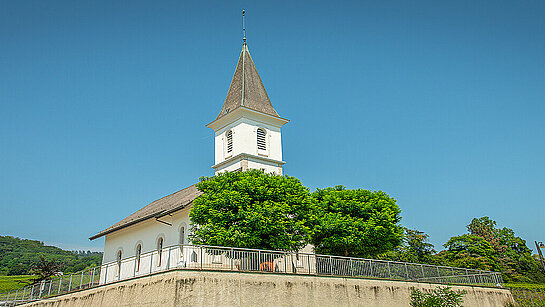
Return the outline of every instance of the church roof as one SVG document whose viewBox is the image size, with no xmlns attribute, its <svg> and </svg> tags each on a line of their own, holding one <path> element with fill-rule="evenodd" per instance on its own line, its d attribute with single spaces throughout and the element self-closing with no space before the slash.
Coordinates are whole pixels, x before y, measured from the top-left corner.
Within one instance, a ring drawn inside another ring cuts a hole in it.
<svg viewBox="0 0 545 307">
<path fill-rule="evenodd" d="M 273 107 L 253 61 L 251 57 L 246 43 L 244 43 L 231 84 L 221 111 L 216 119 L 220 118 L 239 107 L 243 106 L 247 108 L 277 117 L 280 117 Z"/>
<path fill-rule="evenodd" d="M 95 239 L 110 233 L 150 218 L 156 217 L 157 218 L 179 210 L 184 208 L 191 204 L 196 198 L 202 194 L 197 188 L 195 184 L 186 188 L 164 197 L 151 203 L 115 224 L 103 230 L 97 234 L 89 238 L 91 240 Z"/>
</svg>

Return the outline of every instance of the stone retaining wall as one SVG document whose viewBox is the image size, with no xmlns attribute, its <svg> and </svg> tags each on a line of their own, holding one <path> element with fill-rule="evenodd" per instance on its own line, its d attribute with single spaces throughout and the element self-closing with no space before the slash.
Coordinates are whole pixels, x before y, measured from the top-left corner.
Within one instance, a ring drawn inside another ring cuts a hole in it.
<svg viewBox="0 0 545 307">
<path fill-rule="evenodd" d="M 107 307 L 116 306 L 272 306 L 409 306 L 410 288 L 430 289 L 441 285 L 423 283 L 338 277 L 293 275 L 234 272 L 175 270 L 158 274 L 110 284 L 28 304 L 24 306 L 44 307 L 101 306 Z M 467 286 L 454 286 L 453 289 L 462 289 L 468 292 L 464 297 L 464 306 L 504 306 L 513 299 L 509 290 L 492 288 Z"/>
</svg>

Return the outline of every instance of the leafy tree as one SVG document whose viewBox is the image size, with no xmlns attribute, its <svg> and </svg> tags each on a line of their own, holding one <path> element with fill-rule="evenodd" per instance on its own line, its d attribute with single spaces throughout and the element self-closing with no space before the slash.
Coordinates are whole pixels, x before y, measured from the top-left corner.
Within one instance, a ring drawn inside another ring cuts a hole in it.
<svg viewBox="0 0 545 307">
<path fill-rule="evenodd" d="M 30 273 L 36 277 L 30 279 L 26 279 L 19 282 L 29 284 L 35 284 L 39 283 L 44 280 L 46 280 L 54 276 L 61 271 L 64 265 L 53 260 L 47 261 L 42 254 L 40 255 L 40 260 L 36 264 L 35 263 L 30 271 Z"/>
<path fill-rule="evenodd" d="M 395 200 L 382 191 L 371 191 L 360 189 L 354 190 L 346 189 L 342 186 L 337 186 L 333 188 L 319 189 L 312 194 L 316 207 L 316 214 L 313 215 L 311 241 L 318 253 L 346 256 L 365 257 L 372 257 L 393 249 L 399 245 L 403 236 L 403 230 L 399 223 L 401 219 L 400 215 L 401 211 L 397 205 Z"/>
<path fill-rule="evenodd" d="M 479 218 L 474 218 L 467 227 L 469 232 L 482 238 L 489 242 L 494 251 L 494 256 L 497 262 L 498 269 L 502 271 L 504 278 L 508 281 L 521 281 L 525 282 L 538 281 L 545 281 L 545 275 L 539 271 L 539 264 L 532 256 L 532 250 L 526 246 L 526 241 L 519 237 L 517 237 L 512 229 L 505 227 L 500 229 L 496 227 L 496 222 L 486 216 Z"/>
<path fill-rule="evenodd" d="M 190 238 L 194 244 L 204 244 L 208 245 L 278 250 L 297 250 L 305 245 L 309 238 L 308 215 L 312 213 L 309 189 L 303 186 L 299 180 L 293 177 L 267 174 L 257 170 L 251 170 L 244 172 L 225 172 L 209 178 L 203 177 L 196 187 L 204 193 L 196 199 L 190 214 L 190 219 L 194 226 L 193 233 Z"/>
<path fill-rule="evenodd" d="M 402 244 L 394 250 L 377 256 L 381 259 L 414 263 L 437 264 L 445 264 L 440 260 L 441 258 L 436 256 L 436 252 L 433 245 L 429 241 L 429 235 L 421 231 L 404 228 L 404 234 Z"/>
<path fill-rule="evenodd" d="M 460 236 L 453 237 L 443 246 L 447 249 L 443 254 L 452 266 L 484 270 L 496 270 L 497 268 L 493 249 L 489 242 L 479 236 L 471 234 L 465 234 Z"/>
<path fill-rule="evenodd" d="M 470 268 L 501 271 L 503 276 L 506 281 L 539 282 L 545 281 L 545 275 L 539 271 L 539 264 L 532 255 L 532 251 L 526 245 L 526 241 L 521 238 L 516 236 L 513 230 L 506 227 L 502 228 L 497 228 L 495 221 L 486 216 L 479 218 L 474 218 L 467 227 L 469 234 L 453 237 L 444 246 L 448 249 L 439 254 L 443 256 L 449 261 L 451 265 Z"/>
</svg>

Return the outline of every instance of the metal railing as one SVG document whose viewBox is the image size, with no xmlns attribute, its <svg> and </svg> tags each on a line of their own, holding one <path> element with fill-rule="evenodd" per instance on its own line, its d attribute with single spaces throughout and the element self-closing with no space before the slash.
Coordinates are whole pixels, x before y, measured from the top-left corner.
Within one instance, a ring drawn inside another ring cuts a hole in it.
<svg viewBox="0 0 545 307">
<path fill-rule="evenodd" d="M 474 285 L 500 287 L 503 282 L 501 274 L 496 272 L 420 264 L 380 260 L 314 254 L 310 253 L 276 251 L 210 246 L 174 245 L 117 261 L 108 262 L 98 267 L 44 281 L 39 284 L 0 294 L 0 306 L 12 306 L 78 290 L 152 274 L 173 269 L 244 271 L 289 274 L 320 275 L 413 281 L 446 284 Z"/>
</svg>

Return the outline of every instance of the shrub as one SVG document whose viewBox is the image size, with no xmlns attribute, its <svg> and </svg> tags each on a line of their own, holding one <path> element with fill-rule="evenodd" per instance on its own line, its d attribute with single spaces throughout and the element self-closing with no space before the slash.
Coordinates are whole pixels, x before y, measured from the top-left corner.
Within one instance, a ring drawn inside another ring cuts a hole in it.
<svg viewBox="0 0 545 307">
<path fill-rule="evenodd" d="M 450 288 L 452 287 L 438 287 L 435 289 L 424 291 L 418 290 L 420 289 L 411 288 L 410 300 L 410 305 L 414 307 L 455 307 L 462 306 L 463 297 L 468 291 L 462 290 L 457 291 Z"/>
</svg>

